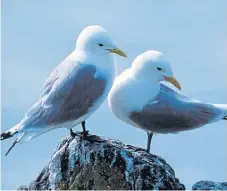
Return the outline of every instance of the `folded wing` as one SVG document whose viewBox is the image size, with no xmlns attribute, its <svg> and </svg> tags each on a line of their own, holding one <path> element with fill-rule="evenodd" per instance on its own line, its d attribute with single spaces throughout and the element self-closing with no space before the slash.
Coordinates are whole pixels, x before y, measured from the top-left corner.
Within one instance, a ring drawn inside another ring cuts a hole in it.
<svg viewBox="0 0 227 191">
<path fill-rule="evenodd" d="M 220 109 L 211 104 L 208 104 L 197 101 L 192 100 L 174 91 L 166 86 L 162 84 L 160 92 L 154 104 L 147 104 L 142 111 L 136 111 L 131 113 L 129 117 L 134 122 L 145 129 L 160 133 L 175 133 L 175 132 L 188 130 L 202 126 L 206 124 L 214 122 L 221 119 L 224 111 Z"/>
<path fill-rule="evenodd" d="M 23 123 L 25 127 L 37 127 L 49 125 L 57 125 L 61 124 L 75 120 L 89 112 L 90 110 L 103 95 L 107 84 L 105 77 L 96 75 L 96 68 L 94 65 L 84 64 L 77 64 L 77 66 L 73 66 L 66 71 L 62 74 L 60 74 L 56 71 L 51 75 L 49 79 L 44 86 L 43 92 L 43 96 L 27 113 Z"/>
</svg>

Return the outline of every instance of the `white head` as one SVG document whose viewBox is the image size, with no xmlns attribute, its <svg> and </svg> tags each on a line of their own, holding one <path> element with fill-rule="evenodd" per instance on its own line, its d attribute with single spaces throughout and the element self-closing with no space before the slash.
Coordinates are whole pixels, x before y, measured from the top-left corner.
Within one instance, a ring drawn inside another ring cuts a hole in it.
<svg viewBox="0 0 227 191">
<path fill-rule="evenodd" d="M 173 75 L 173 72 L 170 64 L 168 61 L 161 52 L 152 50 L 149 50 L 138 56 L 137 57 L 134 61 L 131 68 L 135 76 L 143 80 L 147 80 L 153 82 L 167 81 L 171 83 L 179 89 L 181 89 L 181 87 L 179 83 Z"/>
<path fill-rule="evenodd" d="M 83 30 L 80 34 L 77 40 L 76 47 L 77 50 L 80 50 L 93 53 L 93 54 L 102 55 L 113 53 L 117 54 L 124 57 L 127 57 L 125 53 L 123 51 L 116 47 L 116 46 L 106 30 L 99 26 L 95 25 L 93 26 L 89 26 L 84 29 Z"/>
</svg>

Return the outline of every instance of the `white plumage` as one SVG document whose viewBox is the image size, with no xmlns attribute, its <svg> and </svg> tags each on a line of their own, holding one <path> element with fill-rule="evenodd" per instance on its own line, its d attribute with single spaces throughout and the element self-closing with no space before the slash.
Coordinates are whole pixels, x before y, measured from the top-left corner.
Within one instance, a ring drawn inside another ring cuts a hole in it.
<svg viewBox="0 0 227 191">
<path fill-rule="evenodd" d="M 82 122 L 83 122 L 95 111 L 96 111 L 106 98 L 108 93 L 111 88 L 115 78 L 117 66 L 116 57 L 111 53 L 113 53 L 126 57 L 125 53 L 118 48 L 117 48 L 106 30 L 99 26 L 89 26 L 82 31 L 77 40 L 76 49 L 61 63 L 57 66 L 45 83 L 42 90 L 41 97 L 28 111 L 23 119 L 15 126 L 9 130 L 1 134 L 1 140 L 8 138 L 17 133 L 20 134 L 12 147 L 18 142 L 22 141 L 26 141 L 51 130 L 61 127 L 71 129 Z"/>
<path fill-rule="evenodd" d="M 157 133 L 174 133 L 194 129 L 210 123 L 216 122 L 223 119 L 226 119 L 227 115 L 227 104 L 210 104 L 196 101 L 176 92 L 159 82 L 164 81 L 169 81 L 179 89 L 181 89 L 179 82 L 173 77 L 173 73 L 170 64 L 161 52 L 155 51 L 147 51 L 136 58 L 132 65 L 132 67 L 126 70 L 116 78 L 115 82 L 109 94 L 108 99 L 109 107 L 116 117 L 125 122 L 135 127 L 141 128 L 148 132 L 150 140 L 152 136 L 152 132 Z M 149 144 L 147 149 L 149 152 Z"/>
</svg>

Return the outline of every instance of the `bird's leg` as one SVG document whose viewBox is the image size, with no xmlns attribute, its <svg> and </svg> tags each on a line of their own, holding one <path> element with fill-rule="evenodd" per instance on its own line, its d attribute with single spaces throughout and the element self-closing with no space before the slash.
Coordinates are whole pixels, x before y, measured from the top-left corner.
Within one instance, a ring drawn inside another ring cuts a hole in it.
<svg viewBox="0 0 227 191">
<path fill-rule="evenodd" d="M 13 143 L 12 145 L 8 150 L 5 155 L 6 157 L 9 153 L 18 142 L 18 137 Z"/>
<path fill-rule="evenodd" d="M 149 153 L 150 151 L 151 142 L 153 135 L 153 133 L 151 132 L 147 132 L 147 138 L 148 136 L 147 143 L 147 147 L 146 152 Z"/>
<path fill-rule="evenodd" d="M 70 128 L 70 134 L 73 138 L 74 137 L 78 134 L 74 132 L 73 132 L 72 128 L 71 130 Z"/>
<path fill-rule="evenodd" d="M 81 124 L 83 129 L 83 138 L 86 139 L 89 131 L 86 131 L 85 125 L 85 121 L 84 120 Z"/>
</svg>

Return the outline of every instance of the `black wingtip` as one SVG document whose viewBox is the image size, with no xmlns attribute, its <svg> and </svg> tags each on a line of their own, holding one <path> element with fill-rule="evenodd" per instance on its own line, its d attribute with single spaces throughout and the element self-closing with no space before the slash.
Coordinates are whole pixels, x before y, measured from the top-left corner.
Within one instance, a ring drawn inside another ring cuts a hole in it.
<svg viewBox="0 0 227 191">
<path fill-rule="evenodd" d="M 223 120 L 227 120 L 227 116 L 223 118 Z"/>
<path fill-rule="evenodd" d="M 7 132 L 5 132 L 1 134 L 1 140 L 4 140 L 9 138 L 13 136 L 9 131 Z"/>
</svg>

